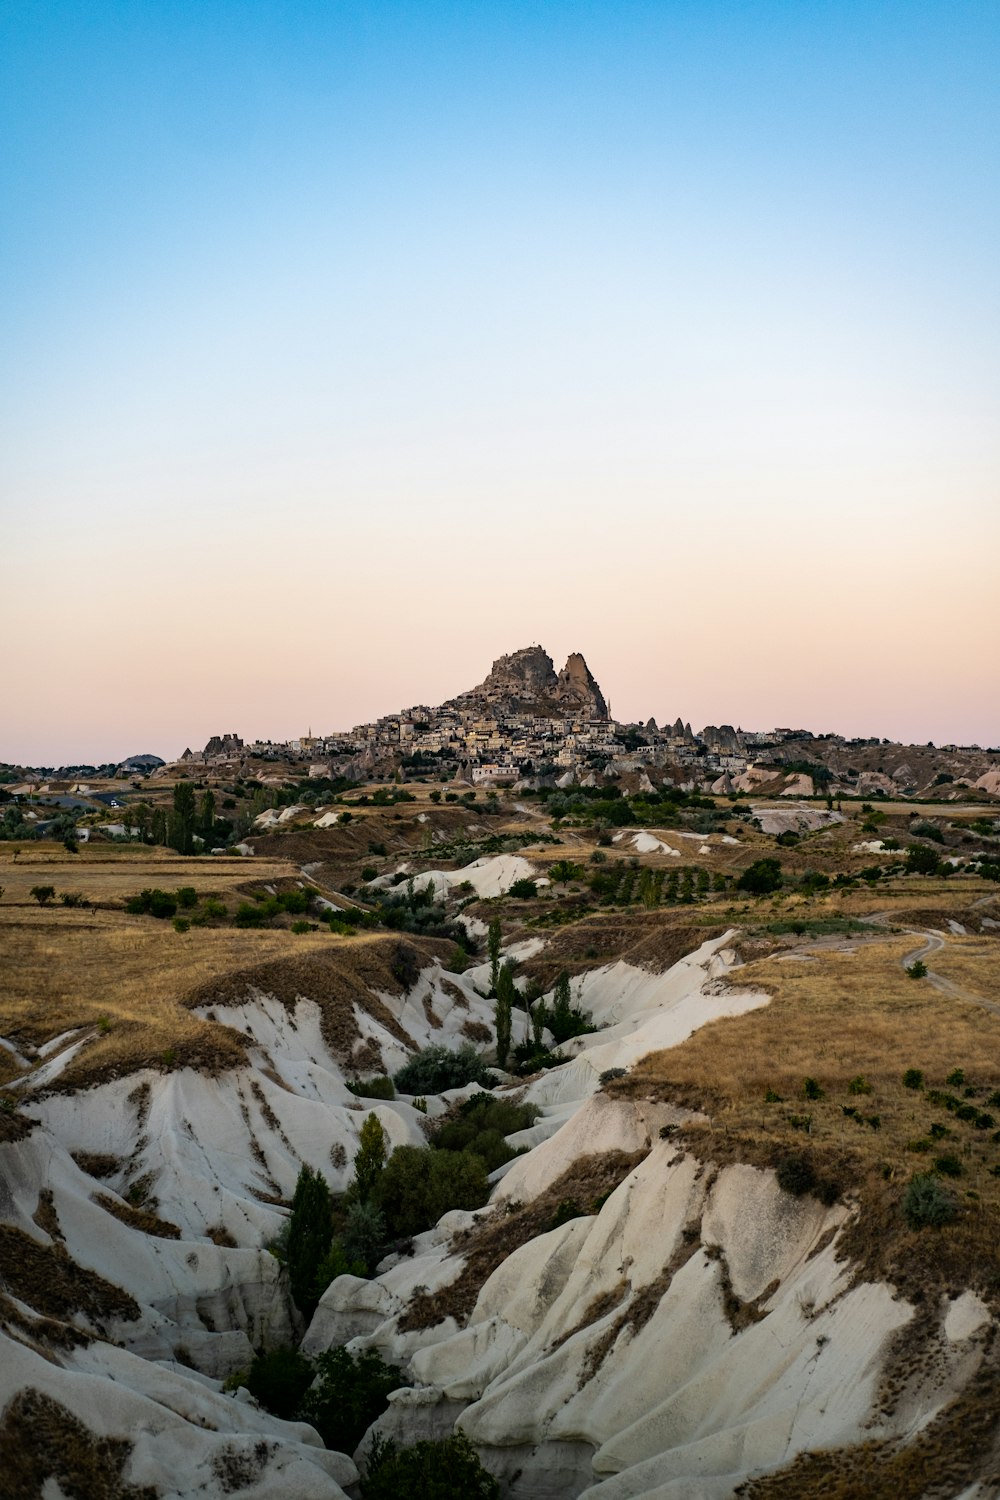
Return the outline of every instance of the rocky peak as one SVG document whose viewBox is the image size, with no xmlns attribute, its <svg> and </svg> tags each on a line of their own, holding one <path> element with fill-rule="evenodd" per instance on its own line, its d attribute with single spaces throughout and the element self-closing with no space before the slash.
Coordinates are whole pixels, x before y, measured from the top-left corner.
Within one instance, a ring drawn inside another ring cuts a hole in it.
<svg viewBox="0 0 1000 1500">
<path fill-rule="evenodd" d="M 487 678 L 467 696 L 502 706 L 510 711 L 543 715 L 580 711 L 591 717 L 607 718 L 608 712 L 606 702 L 582 655 L 572 652 L 561 672 L 556 673 L 552 659 L 541 646 L 534 645 L 500 657 L 494 662 Z"/>
<path fill-rule="evenodd" d="M 608 718 L 608 710 L 604 697 L 583 656 L 579 653 L 572 653 L 568 658 L 565 666 L 559 674 L 555 697 L 561 702 L 574 707 L 578 705 L 586 709 L 590 716 Z"/>
</svg>

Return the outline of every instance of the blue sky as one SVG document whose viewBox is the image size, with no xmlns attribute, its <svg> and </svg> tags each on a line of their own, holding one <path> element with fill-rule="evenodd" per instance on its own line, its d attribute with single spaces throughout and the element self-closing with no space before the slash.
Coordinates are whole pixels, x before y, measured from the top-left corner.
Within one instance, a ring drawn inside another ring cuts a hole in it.
<svg viewBox="0 0 1000 1500">
<path fill-rule="evenodd" d="M 918 739 L 1000 741 L 994 612 L 998 522 L 1000 10 L 994 3 L 329 4 L 19 3 L 0 8 L 0 480 L 11 584 L 4 633 L 33 643 L 16 668 L 22 714 L 0 756 L 88 753 L 180 748 L 224 726 L 274 735 L 337 725 L 468 686 L 498 654 L 534 639 L 587 654 L 623 716 L 798 722 Z M 70 637 L 120 672 L 47 692 Z M 255 662 L 216 654 L 240 639 L 254 640 Z"/>
</svg>

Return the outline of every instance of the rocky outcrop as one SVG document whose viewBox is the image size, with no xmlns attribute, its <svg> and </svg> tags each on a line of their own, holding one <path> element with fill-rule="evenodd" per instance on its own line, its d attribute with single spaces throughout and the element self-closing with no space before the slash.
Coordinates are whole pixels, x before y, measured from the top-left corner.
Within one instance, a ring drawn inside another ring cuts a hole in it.
<svg viewBox="0 0 1000 1500">
<path fill-rule="evenodd" d="M 484 682 L 462 697 L 514 714 L 561 715 L 567 712 L 579 712 L 590 718 L 608 718 L 606 701 L 583 656 L 573 652 L 557 675 L 552 659 L 542 647 L 534 645 L 497 658 Z"/>
<path fill-rule="evenodd" d="M 578 653 L 570 653 L 565 666 L 559 674 L 555 695 L 557 701 L 571 708 L 583 708 L 589 717 L 608 718 L 608 710 L 604 697 L 583 656 Z"/>
</svg>

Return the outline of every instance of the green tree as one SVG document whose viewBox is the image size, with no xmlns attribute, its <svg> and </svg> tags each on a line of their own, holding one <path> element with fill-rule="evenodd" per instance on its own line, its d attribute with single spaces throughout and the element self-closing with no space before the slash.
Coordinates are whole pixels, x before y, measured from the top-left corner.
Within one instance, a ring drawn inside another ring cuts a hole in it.
<svg viewBox="0 0 1000 1500">
<path fill-rule="evenodd" d="M 561 1032 L 565 1030 L 570 1020 L 571 1014 L 571 996 L 569 974 L 563 970 L 558 977 L 553 992 L 553 1014 L 552 1019 L 555 1027 Z"/>
<path fill-rule="evenodd" d="M 499 1500 L 500 1488 L 497 1480 L 484 1468 L 467 1437 L 461 1432 L 442 1440 L 421 1440 L 411 1447 L 400 1449 L 391 1441 L 373 1442 L 361 1488 L 362 1500 L 401 1500 L 419 1496 L 423 1500 Z"/>
<path fill-rule="evenodd" d="M 35 885 L 30 888 L 30 894 L 40 906 L 44 907 L 55 897 L 55 888 L 51 885 Z"/>
<path fill-rule="evenodd" d="M 183 781 L 174 786 L 172 811 L 170 819 L 168 843 L 179 853 L 186 855 L 192 853 L 196 817 L 194 788 L 190 782 Z"/>
<path fill-rule="evenodd" d="M 316 1383 L 302 1401 L 299 1417 L 316 1428 L 327 1447 L 345 1453 L 353 1452 L 369 1426 L 388 1406 L 388 1394 L 405 1383 L 399 1367 L 385 1364 L 375 1350 L 368 1349 L 354 1355 L 342 1346 L 321 1354 L 315 1359 Z"/>
<path fill-rule="evenodd" d="M 157 807 L 152 810 L 150 824 L 150 843 L 160 846 L 166 845 L 168 836 L 168 821 L 166 811 L 161 807 Z"/>
<path fill-rule="evenodd" d="M 491 968 L 491 993 L 496 994 L 500 968 L 502 939 L 501 920 L 496 916 L 490 921 L 488 931 L 488 952 Z"/>
<path fill-rule="evenodd" d="M 737 888 L 758 895 L 767 894 L 780 889 L 782 882 L 780 861 L 772 856 L 755 861 L 742 873 L 737 882 Z"/>
<path fill-rule="evenodd" d="M 939 872 L 941 863 L 939 855 L 927 845 L 914 843 L 908 846 L 906 852 L 906 873 L 914 873 L 934 875 Z"/>
<path fill-rule="evenodd" d="M 149 843 L 152 823 L 152 810 L 147 802 L 143 801 L 136 805 L 132 813 L 132 817 L 141 843 Z"/>
<path fill-rule="evenodd" d="M 215 797 L 211 789 L 207 789 L 201 800 L 198 816 L 198 823 L 201 834 L 207 842 L 212 839 L 216 815 Z"/>
<path fill-rule="evenodd" d="M 293 1198 L 285 1254 L 291 1293 L 296 1304 L 305 1317 L 310 1317 L 317 1303 L 316 1283 L 318 1269 L 330 1247 L 332 1238 L 331 1203 L 329 1189 L 322 1174 L 303 1164 L 299 1174 Z"/>
<path fill-rule="evenodd" d="M 531 1010 L 531 1017 L 532 1037 L 536 1049 L 541 1050 L 543 1046 L 543 1035 L 546 1018 L 546 1011 L 543 1000 L 538 999 Z"/>
<path fill-rule="evenodd" d="M 256 1399 L 272 1414 L 284 1420 L 296 1420 L 299 1407 L 314 1378 L 313 1366 L 309 1358 L 290 1348 L 277 1348 L 258 1354 L 241 1381 Z"/>
<path fill-rule="evenodd" d="M 342 1241 L 344 1254 L 354 1264 L 360 1263 L 364 1268 L 363 1274 L 355 1270 L 353 1274 L 371 1275 L 381 1256 L 386 1237 L 386 1228 L 384 1216 L 372 1202 L 354 1202 L 348 1208 Z"/>
<path fill-rule="evenodd" d="M 503 964 L 500 969 L 496 986 L 496 999 L 494 1015 L 496 1038 L 496 1053 L 498 1065 L 505 1068 L 510 1048 L 512 1031 L 512 1015 L 513 1001 L 516 993 L 513 976 L 513 968 L 509 962 Z"/>
<path fill-rule="evenodd" d="M 486 1201 L 489 1190 L 485 1164 L 480 1156 L 466 1151 L 457 1152 L 402 1145 L 394 1150 L 379 1178 L 374 1197 L 385 1218 L 388 1233 L 391 1238 L 411 1236 L 432 1227 L 446 1211 L 457 1208 L 470 1210 L 482 1206 Z"/>
<path fill-rule="evenodd" d="M 385 1133 L 377 1115 L 371 1111 L 362 1125 L 359 1137 L 359 1147 L 355 1162 L 353 1189 L 356 1198 L 363 1203 L 369 1200 L 383 1170 L 387 1154 Z"/>
</svg>

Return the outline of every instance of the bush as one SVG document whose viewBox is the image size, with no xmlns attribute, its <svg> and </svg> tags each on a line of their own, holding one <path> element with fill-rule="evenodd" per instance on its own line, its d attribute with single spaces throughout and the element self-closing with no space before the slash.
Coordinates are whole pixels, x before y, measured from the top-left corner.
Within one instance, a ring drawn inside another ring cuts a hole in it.
<svg viewBox="0 0 1000 1500">
<path fill-rule="evenodd" d="M 341 1346 L 320 1355 L 315 1360 L 316 1385 L 305 1394 L 300 1406 L 299 1417 L 316 1428 L 327 1447 L 349 1454 L 354 1451 L 368 1427 L 387 1407 L 389 1393 L 404 1384 L 400 1368 L 385 1363 L 375 1350 L 368 1349 L 354 1355 Z"/>
<path fill-rule="evenodd" d="M 817 1100 L 823 1097 L 824 1093 L 823 1089 L 815 1079 L 811 1077 L 807 1077 L 804 1081 L 803 1088 L 803 1093 L 806 1098 L 812 1100 Z M 851 1089 L 851 1092 L 863 1092 L 863 1090 L 859 1090 Z"/>
<path fill-rule="evenodd" d="M 384 1215 L 390 1239 L 409 1237 L 432 1227 L 444 1213 L 456 1208 L 470 1210 L 480 1207 L 486 1202 L 489 1190 L 485 1165 L 481 1157 L 469 1151 L 456 1152 L 438 1149 L 403 1146 L 394 1150 L 380 1175 L 372 1199 Z"/>
<path fill-rule="evenodd" d="M 915 1174 L 908 1184 L 902 1199 L 902 1211 L 909 1226 L 914 1229 L 935 1225 L 939 1226 L 953 1221 L 958 1213 L 954 1199 L 941 1185 L 931 1173 Z"/>
<path fill-rule="evenodd" d="M 808 1157 L 799 1154 L 786 1157 L 781 1160 L 776 1170 L 777 1181 L 783 1190 L 795 1196 L 800 1196 L 814 1190 L 817 1185 L 817 1177 L 814 1167 Z"/>
<path fill-rule="evenodd" d="M 173 929 L 179 933 L 185 933 L 189 931 L 191 924 L 190 919 L 177 916 L 173 917 Z"/>
<path fill-rule="evenodd" d="M 848 1092 L 852 1095 L 866 1095 L 872 1093 L 872 1087 L 865 1079 L 862 1075 L 858 1075 L 848 1083 Z M 812 1095 L 809 1097 L 819 1097 L 819 1095 Z"/>
<path fill-rule="evenodd" d="M 411 945 L 404 943 L 397 943 L 390 961 L 390 970 L 393 976 L 404 989 L 411 989 L 419 977 L 420 971 L 420 965 L 418 953 Z"/>
<path fill-rule="evenodd" d="M 381 1075 L 368 1079 L 346 1080 L 346 1086 L 355 1095 L 362 1098 L 375 1098 L 392 1101 L 395 1097 L 395 1088 L 391 1078 Z"/>
<path fill-rule="evenodd" d="M 392 1441 L 373 1443 L 361 1489 L 362 1500 L 408 1500 L 413 1497 L 429 1500 L 499 1500 L 500 1488 L 496 1479 L 483 1467 L 470 1442 L 461 1432 L 439 1441 L 420 1441 L 410 1448 L 398 1449 Z"/>
<path fill-rule="evenodd" d="M 907 976 L 914 980 L 924 978 L 927 974 L 928 970 L 926 964 L 921 960 L 917 960 L 906 969 Z"/>
<path fill-rule="evenodd" d="M 523 878 L 513 882 L 506 894 L 515 899 L 529 899 L 537 897 L 537 886 L 534 880 Z"/>
<path fill-rule="evenodd" d="M 346 1274 L 366 1279 L 371 1271 L 365 1256 L 352 1256 L 342 1241 L 335 1238 L 318 1266 L 314 1282 L 313 1293 L 318 1302 L 332 1282 L 340 1276 Z"/>
<path fill-rule="evenodd" d="M 453 1151 L 470 1151 L 482 1158 L 489 1173 L 519 1154 L 503 1139 L 508 1135 L 530 1127 L 540 1115 L 539 1109 L 532 1104 L 521 1105 L 487 1094 L 476 1094 L 461 1104 L 455 1112 L 446 1117 L 437 1125 L 430 1142 L 432 1148 Z"/>
<path fill-rule="evenodd" d="M 266 1353 L 258 1354 L 241 1382 L 269 1412 L 285 1420 L 295 1420 L 301 1403 L 314 1378 L 312 1362 L 304 1355 L 290 1348 L 277 1348 Z"/>
<path fill-rule="evenodd" d="M 30 894 L 40 906 L 45 907 L 55 896 L 55 887 L 51 885 L 35 885 L 30 888 Z"/>
<path fill-rule="evenodd" d="M 924 1075 L 922 1070 L 914 1068 L 908 1068 L 902 1076 L 902 1082 L 904 1086 L 909 1089 L 916 1090 L 923 1088 L 924 1080 Z"/>
<path fill-rule="evenodd" d="M 736 888 L 758 895 L 768 894 L 781 888 L 781 862 L 775 858 L 763 858 L 751 864 L 738 879 Z"/>
<path fill-rule="evenodd" d="M 183 909 L 189 909 L 194 907 L 197 903 L 197 893 L 194 887 L 188 886 L 177 888 L 176 895 L 176 899 L 179 906 Z"/>
<path fill-rule="evenodd" d="M 963 1169 L 960 1160 L 953 1154 L 948 1154 L 936 1158 L 934 1162 L 934 1171 L 941 1175 L 956 1178 L 962 1175 Z"/>
<path fill-rule="evenodd" d="M 131 914 L 148 914 L 160 919 L 173 918 L 177 910 L 177 901 L 175 897 L 164 891 L 157 888 L 145 888 L 137 895 L 128 899 L 125 904 L 125 910 Z"/>
<path fill-rule="evenodd" d="M 251 902 L 242 902 L 238 907 L 234 917 L 234 925 L 241 928 L 259 928 L 264 926 L 268 919 L 268 914 L 262 907 Z"/>
<path fill-rule="evenodd" d="M 439 1045 L 433 1045 L 421 1050 L 394 1075 L 395 1086 L 401 1093 L 415 1095 L 437 1094 L 447 1089 L 462 1087 L 474 1082 L 491 1087 L 495 1080 L 482 1058 L 471 1045 L 465 1044 L 456 1052 Z"/>
</svg>

